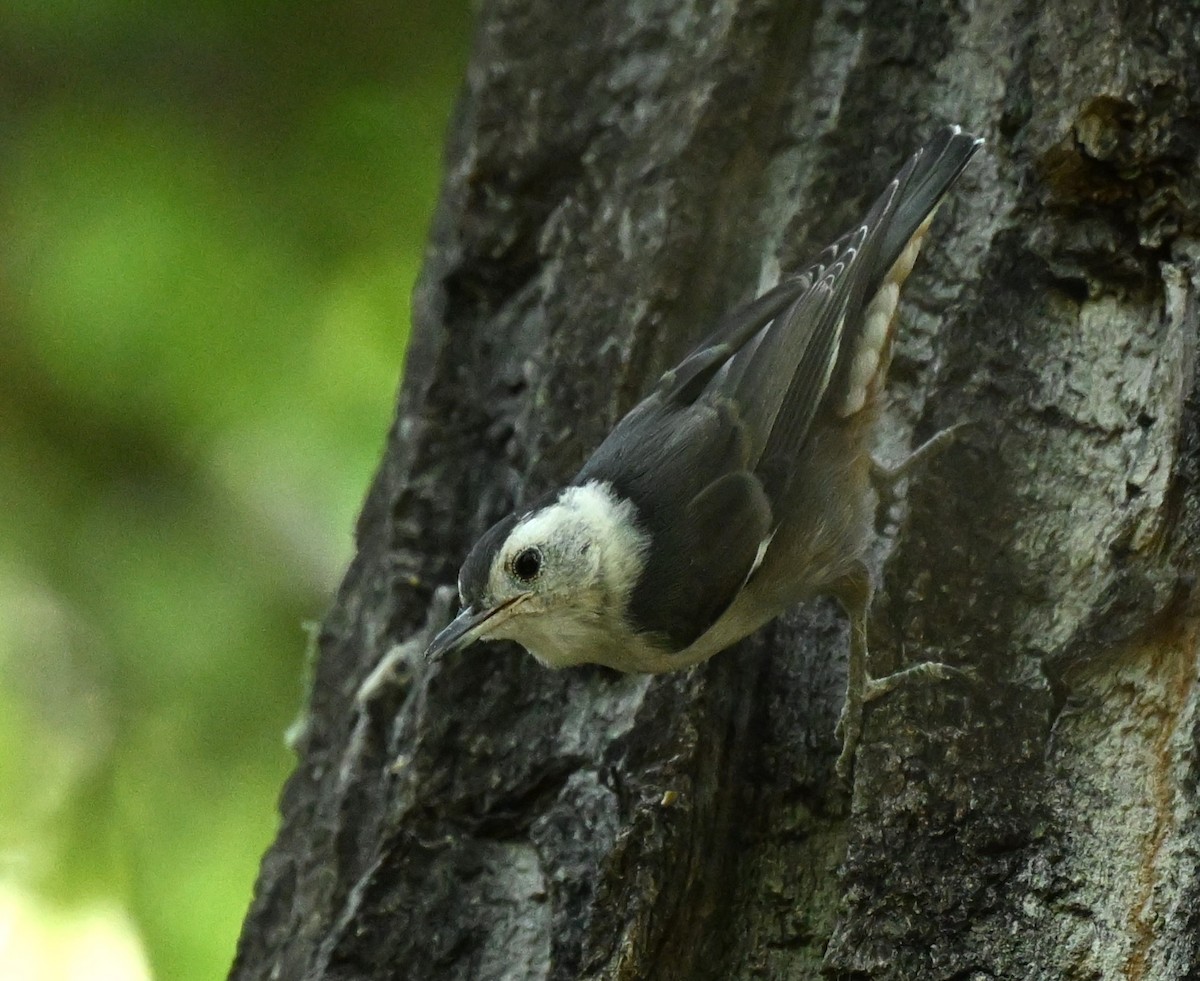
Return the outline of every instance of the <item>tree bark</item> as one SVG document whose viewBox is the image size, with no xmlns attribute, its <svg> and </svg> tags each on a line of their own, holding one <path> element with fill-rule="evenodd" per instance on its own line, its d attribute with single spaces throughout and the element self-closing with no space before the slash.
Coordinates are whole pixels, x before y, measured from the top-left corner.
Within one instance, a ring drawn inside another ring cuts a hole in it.
<svg viewBox="0 0 1200 981">
<path fill-rule="evenodd" d="M 235 979 L 945 979 L 1184 978 L 1200 976 L 1200 821 L 1197 690 L 1200 438 L 1196 385 L 1200 232 L 1200 9 L 1195 4 L 998 0 L 976 4 L 898 0 L 556 3 L 551 0 L 490 0 L 479 10 L 475 50 L 447 149 L 447 174 L 421 287 L 396 423 L 358 525 L 358 553 L 322 630 L 307 723 L 232 972 Z M 494 518 L 571 475 L 620 415 L 728 309 L 832 240 L 940 122 L 958 122 L 990 141 L 946 202 L 906 292 L 879 453 L 887 459 L 946 424 L 975 420 L 962 439 L 911 480 L 904 499 L 881 515 L 871 639 L 874 675 L 925 659 L 970 666 L 972 682 L 906 687 L 869 707 L 850 796 L 833 779 L 834 725 L 844 692 L 846 623 L 830 600 L 807 605 L 694 671 L 651 679 L 588 669 L 551 673 L 511 646 L 480 646 L 430 666 L 419 656 L 468 547 Z M 391 667 L 359 690 L 391 650 Z"/>
</svg>

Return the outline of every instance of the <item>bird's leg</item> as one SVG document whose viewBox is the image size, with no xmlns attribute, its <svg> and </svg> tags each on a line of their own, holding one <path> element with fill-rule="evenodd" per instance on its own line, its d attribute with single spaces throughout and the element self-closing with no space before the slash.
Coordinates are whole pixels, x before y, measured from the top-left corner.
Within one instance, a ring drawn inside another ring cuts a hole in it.
<svg viewBox="0 0 1200 981">
<path fill-rule="evenodd" d="M 890 505 L 896 498 L 896 484 L 916 470 L 925 465 L 957 439 L 963 430 L 972 425 L 973 421 L 964 421 L 941 430 L 924 442 L 902 460 L 894 464 L 886 464 L 872 457 L 870 467 L 870 478 L 877 493 Z"/>
<path fill-rule="evenodd" d="M 852 771 L 855 752 L 862 733 L 863 706 L 887 694 L 897 687 L 910 681 L 942 681 L 970 676 L 963 670 L 940 662 L 924 662 L 915 664 L 880 678 L 870 678 L 867 673 L 867 616 L 872 592 L 870 574 L 865 564 L 859 562 L 854 569 L 840 580 L 831 591 L 846 610 L 850 623 L 847 693 L 835 732 L 843 744 L 835 767 L 838 777 L 848 782 Z"/>
</svg>

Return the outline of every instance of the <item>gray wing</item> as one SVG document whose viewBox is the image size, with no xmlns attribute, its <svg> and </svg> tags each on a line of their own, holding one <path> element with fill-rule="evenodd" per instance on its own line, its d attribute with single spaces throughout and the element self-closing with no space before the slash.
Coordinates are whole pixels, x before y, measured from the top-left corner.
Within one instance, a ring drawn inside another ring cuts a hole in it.
<svg viewBox="0 0 1200 981">
<path fill-rule="evenodd" d="M 679 520 L 661 523 L 654 539 L 654 549 L 642 579 L 650 588 L 634 591 L 627 613 L 634 627 L 666 637 L 676 651 L 685 648 L 704 633 L 728 607 L 746 581 L 772 525 L 772 513 L 760 480 L 747 470 L 734 470 L 716 479 L 688 501 Z"/>
<path fill-rule="evenodd" d="M 720 617 L 745 583 L 776 524 L 768 488 L 786 485 L 787 472 L 756 472 L 772 419 L 763 420 L 766 413 L 777 413 L 780 400 L 738 398 L 737 383 L 752 384 L 757 361 L 699 351 L 689 366 L 690 376 L 681 371 L 622 421 L 579 474 L 577 480 L 606 479 L 638 508 L 638 517 L 651 539 L 646 565 L 626 611 L 634 629 L 662 636 L 675 651 L 688 647 Z M 833 361 L 845 306 L 843 265 L 836 263 L 830 272 L 802 291 L 787 310 L 788 321 L 800 329 L 774 333 L 771 319 L 750 334 L 756 357 L 770 358 L 778 336 L 803 348 L 797 364 L 797 384 L 825 385 Z M 763 304 L 755 315 L 770 316 L 771 305 Z M 753 326 L 749 317 L 738 328 Z"/>
<path fill-rule="evenodd" d="M 755 470 L 766 460 L 775 468 L 797 459 L 830 389 L 839 390 L 864 324 L 863 311 L 909 242 L 981 144 L 955 127 L 946 127 L 912 157 L 878 197 L 858 227 L 843 235 L 804 275 L 811 283 L 784 312 L 762 327 L 711 376 L 705 395 L 732 400 L 739 407 L 750 434 Z"/>
<path fill-rule="evenodd" d="M 749 455 L 745 428 L 731 402 L 706 398 L 687 404 L 665 399 L 657 391 L 627 415 L 574 479 L 578 484 L 597 479 L 611 483 L 619 495 L 634 502 L 640 523 L 651 539 L 640 581 L 631 593 L 627 616 L 636 631 L 659 635 L 673 650 L 681 650 L 706 631 L 724 611 L 747 579 L 760 547 L 773 525 L 771 508 L 760 479 L 748 469 Z"/>
<path fill-rule="evenodd" d="M 728 317 L 706 342 L 661 378 L 654 391 L 619 423 L 577 476 L 576 481 L 606 480 L 633 502 L 651 541 L 647 564 L 632 595 L 629 614 L 634 629 L 660 634 L 679 650 L 707 631 L 741 589 L 774 525 L 774 517 L 815 418 L 860 321 L 863 308 L 914 233 L 976 150 L 979 142 L 949 127 L 909 160 L 856 228 L 845 234 L 805 270 Z"/>
</svg>

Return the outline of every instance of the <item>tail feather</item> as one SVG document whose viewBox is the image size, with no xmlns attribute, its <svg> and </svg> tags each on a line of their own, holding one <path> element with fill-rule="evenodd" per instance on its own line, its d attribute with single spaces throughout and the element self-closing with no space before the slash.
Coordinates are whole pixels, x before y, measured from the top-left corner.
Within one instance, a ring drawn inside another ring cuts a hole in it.
<svg viewBox="0 0 1200 981">
<path fill-rule="evenodd" d="M 953 126 L 941 129 L 923 148 L 912 155 L 859 222 L 800 273 L 727 318 L 706 342 L 661 378 L 656 394 L 663 400 L 686 406 L 705 393 L 737 403 L 748 432 L 754 460 L 772 455 L 789 456 L 801 444 L 827 393 L 835 393 L 835 411 L 847 416 L 860 409 L 882 381 L 889 357 L 892 318 L 900 286 L 916 257 L 922 228 L 927 229 L 933 210 L 983 142 Z"/>
<path fill-rule="evenodd" d="M 785 334 L 790 357 L 766 359 L 761 351 L 754 352 L 754 363 L 743 368 L 738 393 L 748 400 L 752 391 L 770 394 L 771 410 L 751 412 L 766 424 L 764 455 L 785 454 L 799 446 L 827 393 L 835 400 L 830 407 L 841 416 L 851 416 L 865 406 L 882 385 L 890 358 L 893 319 L 900 287 L 911 269 L 935 208 L 983 142 L 951 125 L 940 130 L 924 147 L 912 155 L 871 207 L 857 228 L 840 239 L 833 249 L 848 260 L 835 285 L 842 299 L 829 306 L 825 320 L 811 320 L 811 311 L 800 308 L 805 296 L 766 330 Z M 770 380 L 787 377 L 786 394 L 771 389 Z M 821 362 L 828 355 L 833 363 Z"/>
<path fill-rule="evenodd" d="M 913 158 L 913 170 L 900 189 L 896 205 L 880 247 L 882 270 L 890 269 L 919 228 L 934 212 L 942 197 L 962 172 L 982 144 L 982 140 L 964 132 L 957 126 L 947 126 L 940 130 Z"/>
</svg>

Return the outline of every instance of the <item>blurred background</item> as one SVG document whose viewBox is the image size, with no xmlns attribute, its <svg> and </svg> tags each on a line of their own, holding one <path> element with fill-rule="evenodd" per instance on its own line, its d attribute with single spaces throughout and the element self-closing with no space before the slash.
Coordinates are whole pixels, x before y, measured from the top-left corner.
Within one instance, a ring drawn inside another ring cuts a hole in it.
<svg viewBox="0 0 1200 981">
<path fill-rule="evenodd" d="M 261 857 L 276 828 L 276 799 L 293 762 L 283 734 L 301 706 L 308 623 L 320 619 L 351 553 L 353 521 L 384 444 L 407 335 L 409 299 L 437 189 L 442 138 L 464 66 L 470 25 L 467 0 L 340 0 L 295 4 L 208 0 L 0 0 L 0 745 L 0 978 L 11 981 L 224 977 Z"/>
</svg>

